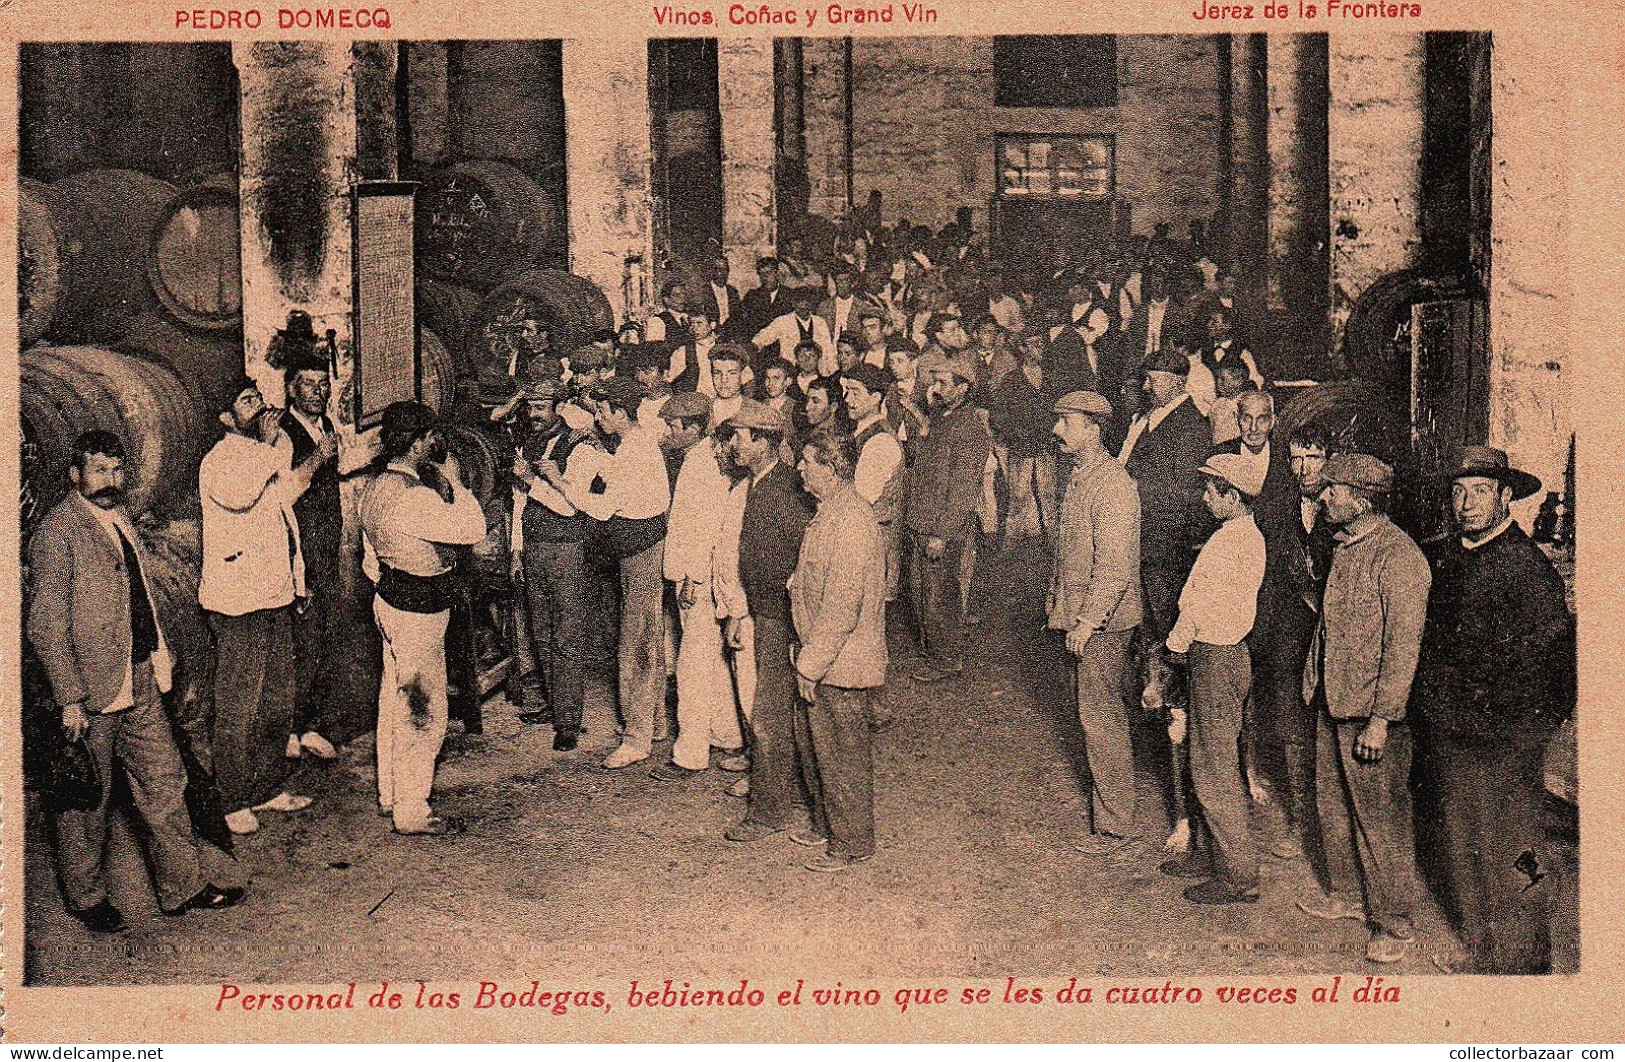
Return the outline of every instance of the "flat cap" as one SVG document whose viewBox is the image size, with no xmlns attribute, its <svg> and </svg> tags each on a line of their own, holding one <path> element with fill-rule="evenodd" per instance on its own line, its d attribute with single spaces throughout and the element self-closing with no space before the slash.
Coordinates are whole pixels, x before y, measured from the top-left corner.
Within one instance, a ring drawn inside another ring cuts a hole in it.
<svg viewBox="0 0 1625 1062">
<path fill-rule="evenodd" d="M 1267 470 L 1237 454 L 1225 453 L 1216 453 L 1209 456 L 1199 470 L 1202 474 L 1226 481 L 1250 498 L 1256 498 L 1262 491 Z"/>
<path fill-rule="evenodd" d="M 927 359 L 930 365 L 922 364 L 919 371 L 951 374 L 972 384 L 976 383 L 978 375 L 976 365 L 969 357 L 961 356 L 946 357 L 937 356 Z"/>
<path fill-rule="evenodd" d="M 594 397 L 607 401 L 621 408 L 635 410 L 646 394 L 645 389 L 630 377 L 615 376 L 599 381 L 591 388 Z"/>
<path fill-rule="evenodd" d="M 872 395 L 883 395 L 894 380 L 890 373 L 867 362 L 861 362 L 849 370 L 843 371 L 840 375 L 843 380 L 853 382 L 862 386 Z"/>
<path fill-rule="evenodd" d="M 524 389 L 524 401 L 556 401 L 562 389 L 558 380 L 546 377 L 530 381 Z"/>
<path fill-rule="evenodd" d="M 1334 454 L 1326 460 L 1322 475 L 1328 484 L 1342 484 L 1374 492 L 1385 493 L 1392 491 L 1394 475 L 1392 467 L 1373 456 L 1358 453 Z"/>
<path fill-rule="evenodd" d="M 672 395 L 663 406 L 660 413 L 661 418 L 668 421 L 694 417 L 709 417 L 712 406 L 712 399 L 703 393 L 695 392 L 680 392 Z"/>
<path fill-rule="evenodd" d="M 1067 393 L 1057 400 L 1051 409 L 1054 414 L 1078 413 L 1096 416 L 1109 417 L 1113 411 L 1111 404 L 1106 398 L 1092 391 L 1079 390 Z"/>
<path fill-rule="evenodd" d="M 782 435 L 788 435 L 791 430 L 791 423 L 783 413 L 764 403 L 747 399 L 741 405 L 738 411 L 725 421 L 730 427 L 772 431 Z"/>
<path fill-rule="evenodd" d="M 605 351 L 597 347 L 589 345 L 584 345 L 573 350 L 568 357 L 572 371 L 588 371 L 601 368 L 606 364 L 607 356 Z"/>
<path fill-rule="evenodd" d="M 1163 372 L 1183 376 L 1188 375 L 1190 367 L 1188 358 L 1171 347 L 1163 347 L 1156 352 L 1143 364 L 1144 372 Z"/>
</svg>

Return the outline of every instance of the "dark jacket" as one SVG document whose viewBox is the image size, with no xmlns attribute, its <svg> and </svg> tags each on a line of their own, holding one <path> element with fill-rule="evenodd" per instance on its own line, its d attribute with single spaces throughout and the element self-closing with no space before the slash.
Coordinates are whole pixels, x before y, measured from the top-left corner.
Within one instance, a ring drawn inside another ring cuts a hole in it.
<svg viewBox="0 0 1625 1062">
<path fill-rule="evenodd" d="M 1574 708 L 1575 641 L 1563 583 L 1550 561 L 1515 523 L 1490 542 L 1468 551 L 1455 536 L 1428 550 L 1433 580 L 1413 701 L 1430 738 L 1460 745 L 1539 745 Z"/>
<path fill-rule="evenodd" d="M 760 286 L 745 293 L 738 303 L 738 325 L 730 320 L 730 334 L 748 339 L 756 334 L 779 316 L 791 310 L 790 289 L 782 285 L 775 291 L 776 298 Z"/>
<path fill-rule="evenodd" d="M 1027 458 L 1049 452 L 1054 442 L 1053 431 L 1057 417 L 1051 411 L 1058 396 L 1046 377 L 1041 387 L 1034 387 L 1020 368 L 1005 375 L 995 389 L 990 407 L 992 430 L 1014 458 Z"/>
<path fill-rule="evenodd" d="M 975 407 L 967 402 L 951 413 L 932 416 L 927 434 L 916 443 L 916 456 L 909 477 L 905 519 L 907 528 L 921 535 L 948 541 L 965 540 L 982 494 L 983 472 L 991 450 L 991 438 Z"/>
<path fill-rule="evenodd" d="M 1183 400 L 1155 429 L 1144 432 L 1137 441 L 1125 467 L 1140 491 L 1142 514 L 1142 564 L 1188 569 L 1194 560 L 1194 549 L 1211 529 L 1211 521 L 1201 502 L 1203 482 L 1198 470 L 1211 450 L 1211 427 L 1192 401 Z"/>
<path fill-rule="evenodd" d="M 754 617 L 767 617 L 789 622 L 791 618 L 790 599 L 786 584 L 797 565 L 803 537 L 814 514 L 814 503 L 802 487 L 799 476 L 794 470 L 778 463 L 761 481 L 749 486 L 739 540 L 738 559 L 739 580 L 745 592 L 750 614 Z"/>
<path fill-rule="evenodd" d="M 309 487 L 292 505 L 299 527 L 300 543 L 306 567 L 306 586 L 318 593 L 336 594 L 340 563 L 340 547 L 342 532 L 342 510 L 336 459 L 322 464 L 313 477 Z M 282 427 L 293 445 L 293 465 L 297 468 L 317 450 L 316 443 L 295 415 L 290 413 L 282 418 Z M 331 435 L 335 432 L 331 422 L 324 414 L 320 426 Z"/>
</svg>

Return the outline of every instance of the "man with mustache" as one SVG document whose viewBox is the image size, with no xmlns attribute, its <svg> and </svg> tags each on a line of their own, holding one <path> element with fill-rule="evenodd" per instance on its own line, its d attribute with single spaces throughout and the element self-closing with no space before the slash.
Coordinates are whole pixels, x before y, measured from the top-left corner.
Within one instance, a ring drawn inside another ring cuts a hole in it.
<svg viewBox="0 0 1625 1062">
<path fill-rule="evenodd" d="M 45 669 L 67 741 L 84 741 L 101 783 L 101 801 L 93 810 L 62 810 L 55 815 L 56 861 L 69 912 L 94 932 L 113 933 L 125 927 L 121 913 L 108 901 L 105 874 L 108 833 L 107 812 L 115 758 L 128 776 L 135 805 L 145 825 L 159 905 L 166 915 L 231 907 L 242 899 L 243 889 L 219 889 L 205 880 L 184 796 L 186 776 L 160 696 L 170 688 L 172 663 L 159 618 L 146 589 L 147 556 L 121 508 L 126 474 L 124 445 L 108 432 L 92 431 L 75 440 L 68 473 L 74 489 L 43 518 L 28 544 L 33 593 L 27 619 L 27 636 Z"/>
<path fill-rule="evenodd" d="M 293 444 L 281 427 L 282 411 L 267 406 L 257 386 L 245 378 L 230 407 L 219 415 L 227 433 L 201 462 L 198 480 L 202 511 L 203 559 L 198 596 L 216 638 L 214 753 L 218 779 L 230 829 L 242 835 L 258 830 L 257 811 L 299 812 L 312 801 L 281 789 L 290 769 L 285 755 L 287 735 L 293 731 L 296 688 L 293 623 L 295 601 L 306 596 L 304 562 L 294 504 L 308 489 L 314 477 L 336 454 L 336 436 L 326 433 L 303 463 L 293 465 Z"/>
</svg>

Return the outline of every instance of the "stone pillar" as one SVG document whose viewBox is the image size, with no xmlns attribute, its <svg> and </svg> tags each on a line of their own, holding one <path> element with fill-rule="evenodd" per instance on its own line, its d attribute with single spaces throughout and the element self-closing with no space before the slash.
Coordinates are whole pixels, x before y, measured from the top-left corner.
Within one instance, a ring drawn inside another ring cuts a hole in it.
<svg viewBox="0 0 1625 1062">
<path fill-rule="evenodd" d="M 413 41 L 405 45 L 408 49 L 408 119 L 411 135 L 412 160 L 419 165 L 428 166 L 439 164 L 445 157 L 450 147 L 450 97 L 448 67 L 448 46 L 445 42 Z"/>
<path fill-rule="evenodd" d="M 1335 373 L 1329 354 L 1327 311 L 1327 37 L 1323 34 L 1270 34 L 1266 43 L 1267 114 L 1266 125 L 1268 167 L 1265 300 L 1267 308 L 1260 318 L 1268 374 L 1276 379 L 1326 379 Z"/>
<path fill-rule="evenodd" d="M 757 258 L 776 253 L 777 235 L 774 114 L 775 106 L 774 47 L 770 37 L 721 38 L 718 42 L 719 108 L 722 120 L 723 247 L 730 260 L 732 277 L 745 278 L 752 276 Z"/>
<path fill-rule="evenodd" d="M 777 154 L 775 179 L 778 213 L 781 225 L 802 220 L 807 212 L 808 183 L 807 178 L 804 91 L 803 41 L 798 37 L 775 40 L 775 115 Z"/>
<path fill-rule="evenodd" d="M 1355 301 L 1382 275 L 1416 266 L 1421 248 L 1422 167 L 1425 101 L 1423 34 L 1384 33 L 1367 35 L 1332 34 L 1328 43 L 1328 139 L 1330 283 L 1329 290 L 1333 351 L 1340 349 L 1343 331 Z"/>
<path fill-rule="evenodd" d="M 1568 127 L 1571 87 L 1563 72 L 1572 59 L 1562 51 L 1563 36 L 1545 37 L 1532 32 L 1510 35 L 1497 32 L 1491 52 L 1492 102 L 1494 114 L 1491 228 L 1490 337 L 1490 444 L 1505 449 L 1514 464 L 1540 476 L 1547 491 L 1563 491 L 1568 444 L 1574 427 L 1563 373 L 1572 368 L 1570 354 L 1574 292 L 1570 249 L 1574 222 L 1569 213 L 1574 146 L 1573 130 Z M 1533 512 L 1519 512 L 1527 529 Z"/>
<path fill-rule="evenodd" d="M 1269 178 L 1268 173 L 1266 55 L 1265 37 L 1261 33 L 1235 36 L 1231 41 L 1230 88 L 1231 116 L 1230 172 L 1232 183 L 1228 200 L 1230 207 L 1228 265 L 1234 264 L 1242 278 L 1241 290 L 1255 294 L 1263 293 L 1267 234 Z"/>
<path fill-rule="evenodd" d="M 563 91 L 565 110 L 570 270 L 598 284 L 608 298 L 618 321 L 644 316 L 648 306 L 653 253 L 651 229 L 651 126 L 646 48 L 630 46 L 626 41 L 592 36 L 565 40 L 563 47 Z"/>
<path fill-rule="evenodd" d="M 810 191 L 808 212 L 832 219 L 844 218 L 848 207 L 847 197 L 848 181 L 846 150 L 847 135 L 845 98 L 846 92 L 843 41 L 839 38 L 805 38 L 803 44 L 804 91 L 803 96 L 807 165 Z"/>
<path fill-rule="evenodd" d="M 282 403 L 282 376 L 264 361 L 268 342 L 296 307 L 310 314 L 318 336 L 334 328 L 342 349 L 335 395 L 351 375 L 352 307 L 351 175 L 356 165 L 357 125 L 355 60 L 349 43 L 301 42 L 239 42 L 232 45 L 241 88 L 240 192 L 245 368 L 271 403 Z"/>
</svg>

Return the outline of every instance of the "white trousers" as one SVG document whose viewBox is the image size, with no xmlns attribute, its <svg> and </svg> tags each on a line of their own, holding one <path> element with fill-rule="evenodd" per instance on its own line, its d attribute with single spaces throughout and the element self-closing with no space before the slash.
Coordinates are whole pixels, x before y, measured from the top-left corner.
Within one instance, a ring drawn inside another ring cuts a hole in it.
<svg viewBox="0 0 1625 1062">
<path fill-rule="evenodd" d="M 681 633 L 676 662 L 678 733 L 673 749 L 673 762 L 684 768 L 700 771 L 709 767 L 710 748 L 738 749 L 743 743 L 731 676 L 723 652 L 722 632 L 708 588 L 700 588 L 692 607 L 679 610 Z"/>
<path fill-rule="evenodd" d="M 430 614 L 401 611 L 374 597 L 374 615 L 384 642 L 376 740 L 379 807 L 392 811 L 395 827 L 405 829 L 421 827 L 431 816 L 429 801 L 437 756 L 446 734 L 448 713 L 445 644 L 450 610 Z"/>
<path fill-rule="evenodd" d="M 747 616 L 740 620 L 741 647 L 732 653 L 734 678 L 742 717 L 748 724 L 753 714 L 757 677 L 754 642 L 754 620 Z"/>
</svg>

